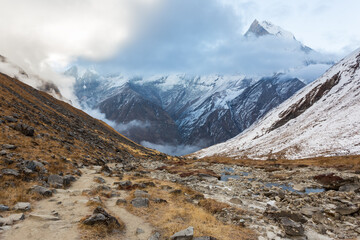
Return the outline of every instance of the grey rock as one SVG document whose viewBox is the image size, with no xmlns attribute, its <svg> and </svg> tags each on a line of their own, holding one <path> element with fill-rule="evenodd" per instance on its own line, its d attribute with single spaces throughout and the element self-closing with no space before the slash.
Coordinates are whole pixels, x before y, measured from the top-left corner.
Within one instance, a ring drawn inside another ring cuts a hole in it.
<svg viewBox="0 0 360 240">
<path fill-rule="evenodd" d="M 167 200 L 159 198 L 156 198 L 152 200 L 156 203 L 167 203 Z"/>
<path fill-rule="evenodd" d="M 1 150 L 0 152 L 0 156 L 5 156 L 8 152 L 5 150 Z"/>
<path fill-rule="evenodd" d="M 127 190 L 132 188 L 132 182 L 130 181 L 121 181 L 115 184 L 118 184 L 120 190 Z"/>
<path fill-rule="evenodd" d="M 344 192 L 354 192 L 360 189 L 360 185 L 358 182 L 357 184 L 355 183 L 350 184 L 352 183 L 348 184 L 346 184 L 342 186 L 339 187 L 339 191 Z"/>
<path fill-rule="evenodd" d="M 286 234 L 290 236 L 303 236 L 304 234 L 304 229 L 300 223 L 290 220 L 292 219 L 286 218 L 282 218 L 280 223 L 282 228 L 283 228 Z"/>
<path fill-rule="evenodd" d="M 8 144 L 3 144 L 2 147 L 2 149 L 4 149 L 14 150 L 18 147 L 16 145 Z"/>
<path fill-rule="evenodd" d="M 161 235 L 160 234 L 159 232 L 155 232 L 153 235 L 148 238 L 148 240 L 160 240 Z"/>
<path fill-rule="evenodd" d="M 20 175 L 18 171 L 14 169 L 2 169 L 1 171 L 3 175 L 9 175 L 16 176 L 16 177 Z"/>
<path fill-rule="evenodd" d="M 31 210 L 31 204 L 28 202 L 19 202 L 14 206 L 14 210 L 19 211 L 27 211 Z"/>
<path fill-rule="evenodd" d="M 111 226 L 113 228 L 121 228 L 121 225 L 116 218 L 107 213 L 102 207 L 98 207 L 93 211 L 93 215 L 83 221 L 83 224 L 88 225 L 103 224 L 107 226 Z"/>
<path fill-rule="evenodd" d="M 242 201 L 238 198 L 231 198 L 230 201 L 230 203 L 241 205 L 242 203 Z"/>
<path fill-rule="evenodd" d="M 98 196 L 92 198 L 91 199 L 90 197 L 89 202 L 93 203 L 97 203 L 101 204 L 102 202 L 101 198 Z"/>
<path fill-rule="evenodd" d="M 54 174 L 55 175 L 50 175 L 48 178 L 48 184 L 50 184 L 50 186 L 57 188 L 61 188 L 65 185 L 63 184 L 64 182 L 63 177 L 62 177 L 58 175 Z"/>
<path fill-rule="evenodd" d="M 51 195 L 53 194 L 52 191 L 47 188 L 40 186 L 36 185 L 32 187 L 31 190 L 33 192 L 35 192 L 47 197 L 53 196 Z"/>
<path fill-rule="evenodd" d="M 0 212 L 7 211 L 11 210 L 10 209 L 8 206 L 0 204 Z"/>
<path fill-rule="evenodd" d="M 145 198 L 149 198 L 150 196 L 151 195 L 147 192 L 142 190 L 135 190 L 134 194 L 136 198 L 141 198 L 141 197 Z"/>
<path fill-rule="evenodd" d="M 138 235 L 144 233 L 144 230 L 140 228 L 137 228 L 135 234 Z"/>
<path fill-rule="evenodd" d="M 86 225 L 93 225 L 97 223 L 100 223 L 105 222 L 106 218 L 103 214 L 99 213 L 98 214 L 94 214 L 85 220 L 84 221 L 83 223 Z"/>
<path fill-rule="evenodd" d="M 18 213 L 20 214 L 13 214 L 5 218 L 0 218 L 0 226 L 11 225 L 12 225 L 17 222 L 21 220 L 24 220 L 25 219 L 25 215 L 22 213 Z"/>
<path fill-rule="evenodd" d="M 94 181 L 100 183 L 106 183 L 106 181 L 101 177 L 94 177 Z"/>
<path fill-rule="evenodd" d="M 131 203 L 133 206 L 138 208 L 141 207 L 147 207 L 149 206 L 149 202 L 148 198 L 136 198 L 132 200 Z"/>
<path fill-rule="evenodd" d="M 360 208 L 357 206 L 338 206 L 335 211 L 338 213 L 340 213 L 342 215 L 349 215 L 359 212 Z"/>
<path fill-rule="evenodd" d="M 124 199 L 117 199 L 116 204 L 116 205 L 127 204 L 127 201 Z"/>
<path fill-rule="evenodd" d="M 193 238 L 194 232 L 194 228 L 192 227 L 188 227 L 188 228 L 183 230 L 176 233 L 169 238 L 172 240 L 192 240 Z"/>
<path fill-rule="evenodd" d="M 71 182 L 75 182 L 76 180 L 75 176 L 71 175 L 65 175 L 64 178 L 64 180 L 67 180 Z"/>
<path fill-rule="evenodd" d="M 35 129 L 32 127 L 28 125 L 23 123 L 18 123 L 20 124 L 15 125 L 13 128 L 18 131 L 22 133 L 26 136 L 28 136 L 33 137 L 35 132 Z"/>
<path fill-rule="evenodd" d="M 6 122 L 10 122 L 14 123 L 18 121 L 18 120 L 11 116 L 4 116 L 3 118 Z"/>
<path fill-rule="evenodd" d="M 326 225 L 330 225 L 331 224 L 331 220 L 323 213 L 319 211 L 317 212 L 312 215 L 312 219 L 314 223 L 322 224 Z"/>
<path fill-rule="evenodd" d="M 46 172 L 46 170 L 44 166 L 45 165 L 40 162 L 36 161 L 26 161 L 25 163 L 25 167 L 35 172 L 35 171 L 38 172 L 43 171 L 41 172 Z"/>
</svg>

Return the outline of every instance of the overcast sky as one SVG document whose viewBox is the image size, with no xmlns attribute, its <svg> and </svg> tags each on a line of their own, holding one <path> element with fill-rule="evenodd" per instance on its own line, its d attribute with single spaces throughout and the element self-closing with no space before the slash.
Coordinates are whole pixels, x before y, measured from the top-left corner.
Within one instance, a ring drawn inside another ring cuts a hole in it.
<svg viewBox="0 0 360 240">
<path fill-rule="evenodd" d="M 105 71 L 127 71 L 140 74 L 147 72 L 154 73 L 170 72 L 219 73 L 256 73 L 263 74 L 297 66 L 302 62 L 304 56 L 284 51 L 295 46 L 285 41 L 279 42 L 269 38 L 255 41 L 244 41 L 242 36 L 254 19 L 270 21 L 293 33 L 300 42 L 326 55 L 311 57 L 325 59 L 335 56 L 343 56 L 360 46 L 360 31 L 358 31 L 360 0 L 298 0 L 294 1 L 282 0 L 100 0 L 0 0 L 0 29 L 1 33 L 0 44 L 0 54 L 4 55 L 24 67 L 40 74 L 50 68 L 60 71 L 73 64 L 97 65 Z M 321 71 L 326 68 L 320 65 Z"/>
</svg>

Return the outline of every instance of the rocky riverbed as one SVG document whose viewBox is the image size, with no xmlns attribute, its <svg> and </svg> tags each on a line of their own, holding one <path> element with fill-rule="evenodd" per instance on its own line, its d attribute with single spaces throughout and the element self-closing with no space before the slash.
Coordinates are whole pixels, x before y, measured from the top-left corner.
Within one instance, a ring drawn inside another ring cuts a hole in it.
<svg viewBox="0 0 360 240">
<path fill-rule="evenodd" d="M 142 161 L 141 164 L 147 175 L 153 178 L 177 182 L 190 187 L 204 194 L 206 198 L 212 198 L 245 210 L 244 215 L 236 215 L 227 210 L 217 214 L 217 218 L 230 224 L 239 224 L 255 230 L 259 235 L 259 239 L 360 239 L 360 172 L 352 170 L 342 170 L 308 166 L 292 167 L 273 164 L 273 165 L 260 167 L 214 164 L 203 162 L 196 162 L 188 167 L 188 174 L 180 174 L 170 170 L 170 166 L 165 166 L 163 162 Z"/>
</svg>

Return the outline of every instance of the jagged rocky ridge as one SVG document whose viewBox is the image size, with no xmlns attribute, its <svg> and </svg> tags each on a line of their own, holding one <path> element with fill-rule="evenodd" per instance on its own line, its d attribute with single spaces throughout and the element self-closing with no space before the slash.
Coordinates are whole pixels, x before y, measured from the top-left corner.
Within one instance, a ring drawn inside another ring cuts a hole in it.
<svg viewBox="0 0 360 240">
<path fill-rule="evenodd" d="M 285 100 L 305 85 L 302 81 L 296 78 L 287 78 L 280 74 L 259 79 L 252 79 L 241 76 L 222 76 L 218 75 L 206 76 L 175 75 L 147 78 L 103 77 L 89 70 L 80 75 L 77 68 L 74 67 L 68 70 L 66 74 L 76 77 L 75 92 L 81 103 L 92 108 L 98 108 L 108 119 L 117 122 L 119 131 L 135 141 L 140 143 L 149 142 L 159 144 L 177 144 L 195 145 L 199 148 L 205 147 L 228 140 L 244 130 L 270 110 Z"/>
<path fill-rule="evenodd" d="M 218 155 L 225 156 L 266 159 L 271 158 L 304 158 L 320 156 L 343 155 L 356 155 L 360 153 L 359 125 L 360 121 L 359 109 L 360 83 L 360 50 L 358 49 L 330 69 L 321 77 L 269 113 L 245 132 L 226 142 L 200 151 L 195 154 L 200 157 Z"/>
</svg>

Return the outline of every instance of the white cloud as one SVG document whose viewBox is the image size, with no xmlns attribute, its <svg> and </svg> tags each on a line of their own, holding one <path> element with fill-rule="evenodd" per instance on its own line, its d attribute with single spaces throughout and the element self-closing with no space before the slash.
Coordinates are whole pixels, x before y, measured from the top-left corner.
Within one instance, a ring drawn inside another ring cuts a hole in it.
<svg viewBox="0 0 360 240">
<path fill-rule="evenodd" d="M 71 98 L 71 91 L 72 79 L 63 77 L 53 72 L 54 68 L 60 71 L 71 62 L 79 58 L 95 60 L 100 60 L 108 58 L 116 52 L 119 47 L 130 39 L 132 29 L 136 22 L 136 18 L 139 13 L 145 15 L 155 7 L 159 1 L 155 0 L 104 0 L 100 1 L 94 0 L 1 0 L 0 17 L 1 15 L 0 28 L 2 34 L 0 41 L 0 54 L 8 58 L 29 73 L 35 73 L 43 78 L 51 79 L 62 88 L 64 95 Z"/>
</svg>

